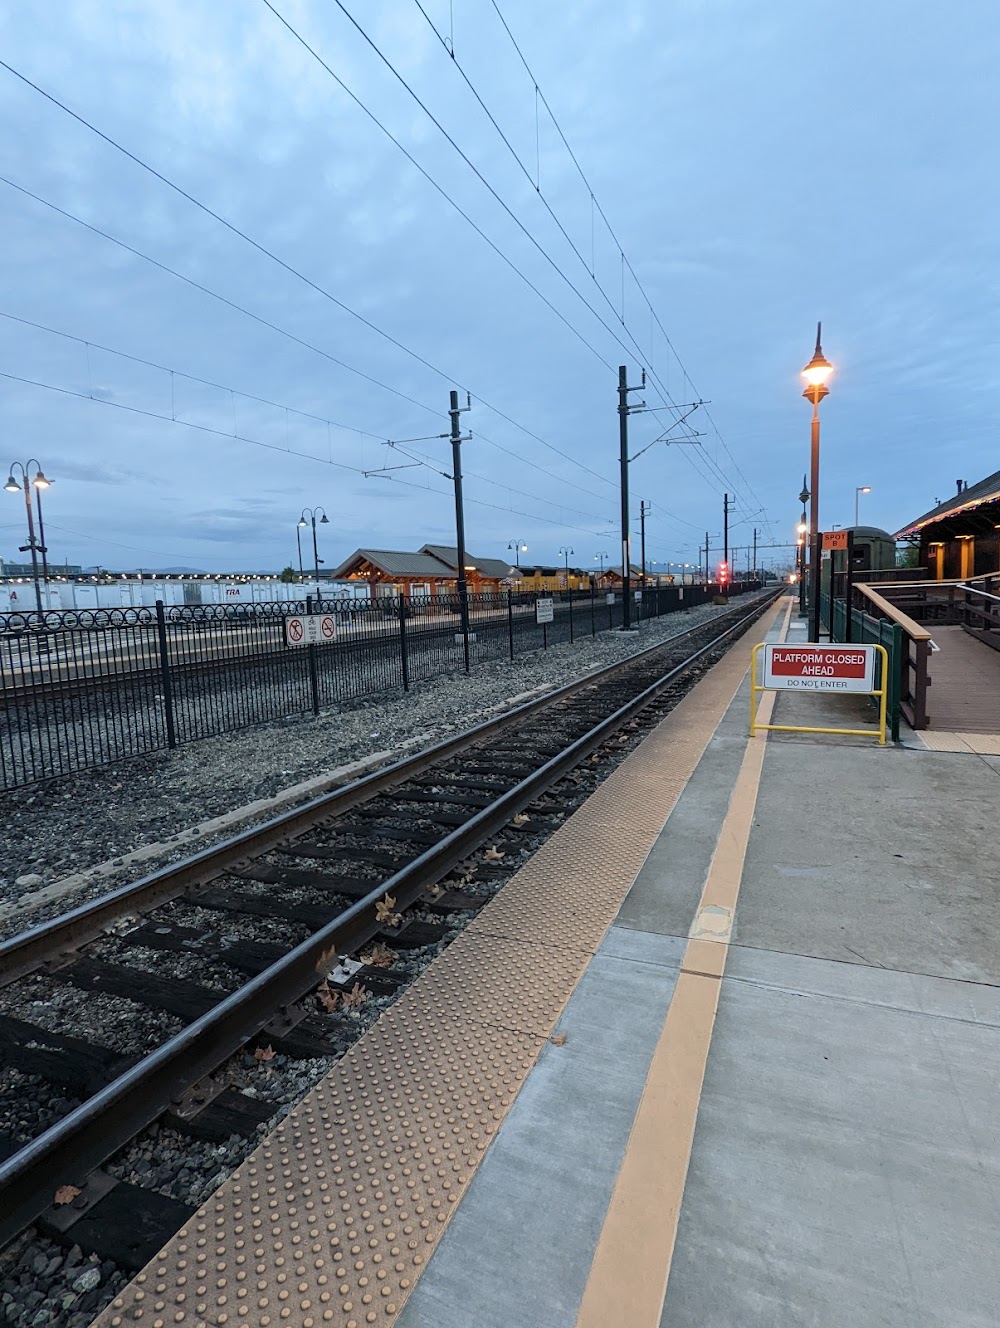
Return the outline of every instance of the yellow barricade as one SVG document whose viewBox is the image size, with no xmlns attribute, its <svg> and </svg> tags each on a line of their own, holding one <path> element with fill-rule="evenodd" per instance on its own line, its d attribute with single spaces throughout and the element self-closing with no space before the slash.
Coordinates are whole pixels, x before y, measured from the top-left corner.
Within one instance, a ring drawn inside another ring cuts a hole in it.
<svg viewBox="0 0 1000 1328">
<path fill-rule="evenodd" d="M 780 691 L 785 689 L 765 687 L 758 679 L 764 672 L 759 666 L 759 655 L 767 643 L 762 642 L 754 646 L 752 651 L 751 674 L 750 737 L 764 731 L 818 733 L 868 737 L 872 736 L 871 730 L 794 725 L 761 724 L 757 722 L 758 694 L 764 691 Z M 879 671 L 881 686 L 870 691 L 853 691 L 848 694 L 856 696 L 864 695 L 879 697 L 879 717 L 878 740 L 880 745 L 886 745 L 887 713 L 888 654 L 884 646 L 874 645 L 880 667 Z M 820 695 L 831 695 L 835 692 L 815 689 Z"/>
</svg>

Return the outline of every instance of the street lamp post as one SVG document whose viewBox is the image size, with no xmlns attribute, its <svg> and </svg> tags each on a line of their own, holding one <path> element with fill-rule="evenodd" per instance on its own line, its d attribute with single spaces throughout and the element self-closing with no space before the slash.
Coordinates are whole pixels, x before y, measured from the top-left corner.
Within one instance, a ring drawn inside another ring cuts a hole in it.
<svg viewBox="0 0 1000 1328">
<path fill-rule="evenodd" d="M 810 494 L 804 474 L 803 479 L 803 486 L 798 499 L 802 505 L 802 512 L 800 521 L 797 528 L 799 587 L 799 617 L 806 617 L 806 595 L 805 586 L 806 552 L 808 527 L 806 505 L 809 501 Z"/>
<path fill-rule="evenodd" d="M 297 526 L 297 531 L 305 527 L 311 522 L 314 557 L 314 565 L 317 588 L 317 598 L 320 594 L 319 579 L 320 561 L 318 557 L 317 532 L 317 516 L 319 516 L 319 524 L 329 524 L 328 518 L 323 507 L 307 508 L 303 511 Z M 300 570 L 301 577 L 301 546 L 299 546 Z"/>
<path fill-rule="evenodd" d="M 515 566 L 519 569 L 520 565 L 519 560 L 520 553 L 528 550 L 527 544 L 521 539 L 517 539 L 509 542 L 507 547 L 508 551 L 514 550 L 515 554 Z"/>
<path fill-rule="evenodd" d="M 50 481 L 46 478 L 37 459 L 30 458 L 26 463 L 14 462 L 10 466 L 8 479 L 4 487 L 7 492 L 16 493 L 23 488 L 26 510 L 28 533 L 28 544 L 20 547 L 19 552 L 30 551 L 37 610 L 39 614 L 43 614 L 43 608 L 38 566 L 38 553 L 42 552 L 44 573 L 47 584 L 47 558 L 43 532 L 40 540 L 35 534 L 33 508 L 30 489 L 34 486 L 39 507 L 39 519 L 41 532 L 41 514 L 40 491 L 50 486 Z M 28 469 L 32 464 L 37 468 L 34 477 L 29 476 Z M 15 471 L 20 471 L 22 483 L 18 482 Z"/>
<path fill-rule="evenodd" d="M 869 485 L 855 487 L 855 500 L 854 523 L 856 528 L 859 523 L 859 498 L 861 494 L 868 494 L 872 491 Z"/>
<path fill-rule="evenodd" d="M 304 579 L 301 544 L 301 528 L 305 523 L 301 521 L 296 524 L 296 534 L 298 558 L 299 576 L 300 584 Z"/>
<path fill-rule="evenodd" d="M 603 581 L 604 565 L 604 561 L 608 556 L 607 552 L 601 552 L 594 555 L 595 560 L 600 560 L 600 575 L 599 579 Z"/>
<path fill-rule="evenodd" d="M 569 557 L 574 554 L 574 549 L 563 546 L 559 550 L 560 554 L 564 555 L 564 564 L 566 584 L 568 589 L 569 584 Z"/>
<path fill-rule="evenodd" d="M 821 538 L 819 524 L 819 486 L 820 436 L 819 403 L 829 392 L 826 383 L 834 368 L 823 354 L 821 346 L 821 323 L 818 323 L 816 344 L 813 357 L 802 371 L 807 384 L 802 395 L 813 404 L 810 456 L 811 469 L 810 522 L 811 545 L 810 568 L 810 638 L 814 643 L 819 641 Z"/>
</svg>

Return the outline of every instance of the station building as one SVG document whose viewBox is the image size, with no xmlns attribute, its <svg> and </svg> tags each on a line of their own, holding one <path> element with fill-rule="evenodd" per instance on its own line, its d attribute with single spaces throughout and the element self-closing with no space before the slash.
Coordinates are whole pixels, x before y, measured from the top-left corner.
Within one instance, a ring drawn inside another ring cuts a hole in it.
<svg viewBox="0 0 1000 1328">
<path fill-rule="evenodd" d="M 400 595 L 407 599 L 424 600 L 457 592 L 458 556 L 456 547 L 426 544 L 416 552 L 370 549 L 357 549 L 332 572 L 333 580 L 351 584 L 365 584 L 372 597 Z M 517 570 L 503 560 L 477 557 L 467 551 L 465 568 L 467 585 L 471 593 L 490 593 L 517 584 Z"/>
<path fill-rule="evenodd" d="M 918 562 L 930 580 L 962 580 L 1000 572 L 1000 470 L 971 486 L 964 481 L 957 481 L 957 492 L 950 498 L 910 522 L 896 533 L 895 538 L 919 544 Z"/>
</svg>

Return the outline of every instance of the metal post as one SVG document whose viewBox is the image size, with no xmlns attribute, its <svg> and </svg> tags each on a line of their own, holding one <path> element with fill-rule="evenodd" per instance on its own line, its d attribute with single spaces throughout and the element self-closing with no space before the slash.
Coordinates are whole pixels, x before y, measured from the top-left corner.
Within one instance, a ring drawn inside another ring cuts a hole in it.
<svg viewBox="0 0 1000 1328">
<path fill-rule="evenodd" d="M 645 591 L 647 582 L 646 561 L 645 524 L 646 516 L 651 507 L 643 500 L 640 507 L 641 551 L 641 574 L 642 586 Z"/>
<path fill-rule="evenodd" d="M 155 607 L 160 665 L 161 684 L 164 708 L 164 718 L 168 748 L 173 749 L 177 746 L 173 699 L 165 616 L 163 601 L 158 599 L 155 603 Z"/>
<path fill-rule="evenodd" d="M 753 533 L 753 578 L 755 582 L 757 579 L 757 543 L 758 533 L 757 528 L 754 528 Z"/>
<path fill-rule="evenodd" d="M 299 573 L 300 583 L 304 580 L 304 575 L 302 557 L 300 530 L 300 523 L 296 523 L 296 532 L 298 556 Z"/>
<path fill-rule="evenodd" d="M 37 549 L 37 542 L 34 529 L 33 513 L 31 500 L 30 483 L 27 468 L 23 468 L 24 488 L 28 530 L 28 542 L 27 549 L 30 550 L 37 611 L 40 616 L 43 612 L 43 608 L 39 579 Z"/>
<path fill-rule="evenodd" d="M 464 665 L 466 674 L 470 673 L 469 620 L 468 593 L 465 565 L 465 538 L 461 459 L 460 410 L 458 404 L 458 392 L 454 389 L 450 393 L 450 410 L 453 475 L 456 515 L 457 563 L 457 585 L 464 650 Z"/>
<path fill-rule="evenodd" d="M 401 595 L 399 601 L 400 644 L 401 660 L 401 673 L 404 692 L 408 692 L 410 688 L 410 681 L 406 627 L 407 605 L 405 597 Z"/>
<path fill-rule="evenodd" d="M 628 440 L 628 405 L 627 366 L 619 366 L 619 395 L 620 443 L 621 526 L 622 566 L 623 611 L 622 630 L 628 630 L 631 625 L 630 602 L 630 565 L 629 509 Z"/>
<path fill-rule="evenodd" d="M 724 526 L 723 539 L 724 543 L 723 562 L 726 567 L 728 572 L 729 566 L 728 527 L 729 503 L 729 496 L 726 492 L 724 495 Z"/>
<path fill-rule="evenodd" d="M 315 575 L 317 590 L 317 597 L 320 602 L 319 606 L 321 609 L 321 599 L 319 579 L 319 566 L 315 511 L 311 514 L 312 537 L 314 552 L 314 561 Z"/>
<path fill-rule="evenodd" d="M 570 643 L 573 643 L 575 639 L 574 634 L 573 598 L 572 587 L 568 589 L 569 597 L 569 635 Z"/>
<path fill-rule="evenodd" d="M 811 476 L 810 509 L 810 533 L 812 537 L 812 553 L 810 569 L 810 606 L 811 616 L 810 639 L 814 643 L 819 641 L 820 615 L 820 585 L 821 537 L 819 527 L 819 465 L 820 449 L 819 394 L 816 390 L 812 395 L 813 409 L 810 450 Z"/>
<path fill-rule="evenodd" d="M 853 564 L 854 532 L 849 530 L 847 541 L 847 562 L 845 574 L 845 626 L 844 641 L 848 643 L 852 642 L 853 624 L 852 620 L 853 596 Z"/>
<path fill-rule="evenodd" d="M 515 656 L 514 635 L 514 626 L 512 602 L 512 590 L 508 587 L 507 598 L 508 620 L 509 650 L 510 660 L 513 661 Z"/>
<path fill-rule="evenodd" d="M 318 716 L 320 711 L 319 698 L 318 675 L 315 644 L 310 641 L 307 645 L 308 665 L 309 672 L 313 714 Z M 313 609 L 313 595 L 306 595 L 306 615 L 311 614 Z"/>
<path fill-rule="evenodd" d="M 596 636 L 596 587 L 595 582 L 591 579 L 590 587 L 591 595 L 591 612 L 592 638 Z"/>
</svg>

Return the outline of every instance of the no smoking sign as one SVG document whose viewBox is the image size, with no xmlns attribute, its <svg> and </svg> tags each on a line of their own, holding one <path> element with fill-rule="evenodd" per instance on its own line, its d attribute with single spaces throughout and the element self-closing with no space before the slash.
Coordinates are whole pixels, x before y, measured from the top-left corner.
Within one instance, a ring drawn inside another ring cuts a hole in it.
<svg viewBox="0 0 1000 1328">
<path fill-rule="evenodd" d="M 334 640 L 336 633 L 336 621 L 333 615 L 303 615 L 291 617 L 285 620 L 285 637 L 287 646 L 294 646 L 329 643 Z"/>
</svg>

